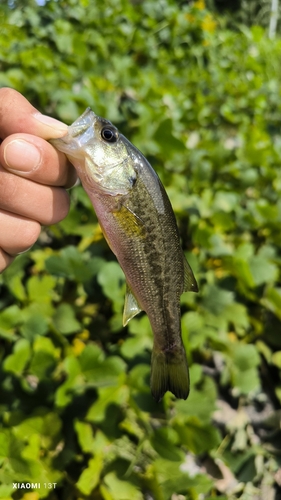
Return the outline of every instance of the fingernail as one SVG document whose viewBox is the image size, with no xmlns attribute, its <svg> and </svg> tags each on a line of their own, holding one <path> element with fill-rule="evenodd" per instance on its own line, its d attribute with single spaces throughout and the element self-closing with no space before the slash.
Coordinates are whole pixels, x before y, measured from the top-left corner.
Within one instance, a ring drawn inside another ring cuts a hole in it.
<svg viewBox="0 0 281 500">
<path fill-rule="evenodd" d="M 47 126 L 52 128 L 56 133 L 56 137 L 58 132 L 60 136 L 66 133 L 68 129 L 68 126 L 60 121 L 48 116 L 44 115 L 40 113 L 36 113 L 33 115 L 35 119 Z"/>
<path fill-rule="evenodd" d="M 41 157 L 40 151 L 33 145 L 23 140 L 18 139 L 8 143 L 4 150 L 4 158 L 7 165 L 10 171 L 17 173 L 18 172 L 27 172 L 34 171 L 40 165 Z"/>
<path fill-rule="evenodd" d="M 16 255 L 21 255 L 29 251 L 34 245 L 33 243 L 31 246 L 26 249 L 22 251 L 17 253 Z"/>
</svg>

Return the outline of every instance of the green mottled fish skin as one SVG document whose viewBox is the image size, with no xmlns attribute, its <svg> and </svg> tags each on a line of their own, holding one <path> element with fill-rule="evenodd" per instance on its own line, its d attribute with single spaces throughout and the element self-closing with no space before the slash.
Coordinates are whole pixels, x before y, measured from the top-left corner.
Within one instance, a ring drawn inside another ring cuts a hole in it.
<svg viewBox="0 0 281 500">
<path fill-rule="evenodd" d="M 184 259 L 174 215 L 168 198 L 158 178 L 152 174 L 138 178 L 131 194 L 121 200 L 133 213 L 138 214 L 144 225 L 144 234 L 139 237 L 129 236 L 125 228 L 120 230 L 118 248 L 114 248 L 117 257 L 126 277 L 126 279 L 140 306 L 148 315 L 154 335 L 154 345 L 152 359 L 151 388 L 154 397 L 158 402 L 167 390 L 171 390 L 176 397 L 186 399 L 189 392 L 189 378 L 185 351 L 182 343 L 181 334 L 180 296 L 184 290 Z M 165 209 L 163 214 L 158 211 L 147 187 L 148 182 L 155 182 L 155 197 L 161 197 Z M 174 372 L 171 379 L 170 372 L 172 367 Z"/>
<path fill-rule="evenodd" d="M 189 392 L 189 377 L 186 356 L 181 337 L 180 295 L 186 290 L 197 291 L 197 284 L 192 272 L 184 257 L 174 214 L 168 197 L 157 175 L 143 155 L 123 136 L 118 133 L 119 146 L 125 147 L 120 158 L 121 174 L 116 175 L 116 184 L 126 184 L 126 188 L 108 192 L 100 188 L 97 180 L 93 181 L 89 168 L 85 170 L 85 164 L 93 170 L 100 153 L 96 152 L 94 141 L 99 141 L 99 147 L 103 147 L 101 139 L 97 137 L 100 130 L 107 124 L 112 127 L 111 123 L 96 116 L 92 111 L 88 110 L 88 114 L 91 112 L 95 121 L 95 136 L 84 145 L 85 152 L 84 159 L 81 146 L 76 151 L 73 145 L 70 153 L 65 144 L 71 145 L 71 137 L 52 141 L 53 145 L 65 153 L 77 168 L 82 184 L 90 197 L 105 236 L 112 250 L 115 254 L 125 274 L 128 287 L 124 314 L 126 323 L 140 310 L 144 310 L 148 315 L 154 335 L 154 345 L 152 355 L 151 378 L 151 393 L 157 401 L 161 400 L 166 391 L 170 390 L 176 397 L 186 399 Z M 137 310 L 130 312 L 130 302 L 135 303 Z"/>
</svg>

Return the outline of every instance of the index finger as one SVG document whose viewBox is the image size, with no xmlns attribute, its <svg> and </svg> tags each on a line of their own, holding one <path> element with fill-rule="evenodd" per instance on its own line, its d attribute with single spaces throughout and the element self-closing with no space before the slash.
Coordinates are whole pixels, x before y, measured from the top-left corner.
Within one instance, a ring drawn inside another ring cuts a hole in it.
<svg viewBox="0 0 281 500">
<path fill-rule="evenodd" d="M 8 136 L 15 133 L 22 133 L 35 135 L 44 139 L 58 138 L 64 136 L 67 131 L 67 125 L 53 118 L 42 114 L 35 108 L 34 108 L 24 96 L 15 90 L 8 88 L 0 88 L 0 138 L 4 139 Z"/>
</svg>

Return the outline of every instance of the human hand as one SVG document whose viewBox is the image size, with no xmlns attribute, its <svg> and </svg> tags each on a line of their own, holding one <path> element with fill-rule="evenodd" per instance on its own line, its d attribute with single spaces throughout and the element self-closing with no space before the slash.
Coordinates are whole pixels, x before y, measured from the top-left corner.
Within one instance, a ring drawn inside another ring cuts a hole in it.
<svg viewBox="0 0 281 500">
<path fill-rule="evenodd" d="M 69 197 L 65 188 L 70 187 L 76 182 L 77 176 L 74 168 L 62 153 L 55 150 L 46 140 L 61 137 L 68 131 L 66 125 L 40 113 L 17 91 L 3 87 L 0 91 L 0 138 L 3 142 L 0 146 L 0 272 L 10 265 L 17 254 L 27 251 L 36 241 L 40 233 L 41 225 L 48 225 L 56 223 L 63 219 L 67 214 L 69 209 Z"/>
</svg>

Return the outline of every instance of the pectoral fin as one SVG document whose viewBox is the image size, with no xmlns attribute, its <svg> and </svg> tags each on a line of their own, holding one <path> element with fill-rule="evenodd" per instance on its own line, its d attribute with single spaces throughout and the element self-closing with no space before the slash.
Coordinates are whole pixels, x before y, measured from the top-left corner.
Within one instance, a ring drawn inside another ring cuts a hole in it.
<svg viewBox="0 0 281 500">
<path fill-rule="evenodd" d="M 183 254 L 184 274 L 184 287 L 183 291 L 189 291 L 198 292 L 198 286 L 192 270 L 187 261 L 184 255 Z"/>
<path fill-rule="evenodd" d="M 123 326 L 126 326 L 129 321 L 142 310 L 139 305 L 128 284 L 127 285 L 124 308 L 123 315 Z"/>
<path fill-rule="evenodd" d="M 129 236 L 137 236 L 144 237 L 146 234 L 146 232 L 144 224 L 140 217 L 134 213 L 131 209 L 124 204 L 121 204 L 117 211 L 116 209 L 113 213 L 116 219 L 126 232 Z"/>
</svg>

